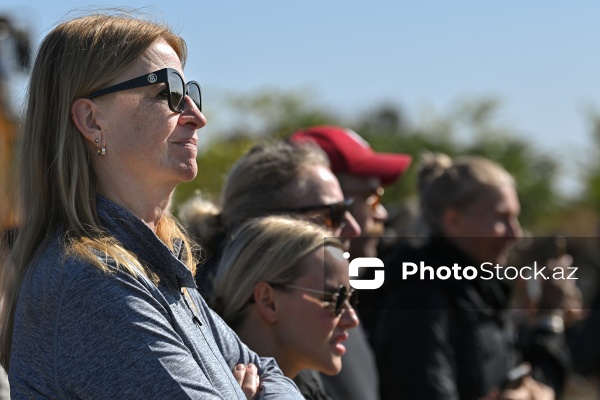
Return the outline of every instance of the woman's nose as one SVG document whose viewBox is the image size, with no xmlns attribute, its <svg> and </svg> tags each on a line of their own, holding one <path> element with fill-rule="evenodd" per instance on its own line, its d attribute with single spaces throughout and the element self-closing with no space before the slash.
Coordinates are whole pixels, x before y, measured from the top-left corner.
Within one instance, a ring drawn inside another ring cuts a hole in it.
<svg viewBox="0 0 600 400">
<path fill-rule="evenodd" d="M 361 228 L 355 219 L 350 212 L 346 212 L 345 216 L 346 220 L 344 225 L 339 233 L 339 236 L 347 238 L 351 238 L 360 236 L 361 232 Z"/>
<path fill-rule="evenodd" d="M 341 315 L 339 323 L 340 327 L 346 329 L 350 329 L 355 328 L 360 324 L 356 311 L 352 307 L 348 305 L 349 307 L 344 309 Z"/>
<path fill-rule="evenodd" d="M 184 99 L 184 107 L 183 111 L 180 115 L 179 120 L 179 124 L 182 125 L 190 126 L 197 130 L 205 126 L 207 123 L 206 117 L 204 115 L 198 108 L 190 97 L 186 95 Z"/>
<path fill-rule="evenodd" d="M 515 240 L 519 238 L 523 235 L 522 229 L 519 221 L 517 218 L 513 218 L 508 222 L 507 236 L 511 239 Z"/>
<path fill-rule="evenodd" d="M 385 207 L 380 203 L 375 208 L 372 215 L 374 220 L 384 223 L 387 221 L 389 215 Z"/>
</svg>

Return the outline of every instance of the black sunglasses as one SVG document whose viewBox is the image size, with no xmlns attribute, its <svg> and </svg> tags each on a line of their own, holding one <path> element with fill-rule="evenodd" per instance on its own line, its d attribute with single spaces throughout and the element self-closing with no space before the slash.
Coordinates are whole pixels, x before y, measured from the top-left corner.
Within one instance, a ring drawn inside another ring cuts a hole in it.
<svg viewBox="0 0 600 400">
<path fill-rule="evenodd" d="M 327 210 L 329 213 L 324 222 L 326 227 L 333 229 L 339 228 L 344 226 L 346 222 L 346 214 L 350 209 L 354 202 L 354 198 L 349 198 L 342 201 L 335 203 L 323 205 L 311 206 L 288 209 L 278 210 L 278 212 L 300 213 L 301 214 L 322 210 Z"/>
<path fill-rule="evenodd" d="M 182 113 L 184 109 L 184 101 L 186 95 L 190 96 L 198 109 L 202 112 L 201 95 L 201 91 L 199 83 L 195 81 L 190 81 L 186 84 L 177 70 L 170 68 L 164 68 L 141 76 L 94 92 L 85 97 L 91 99 L 107 94 L 130 89 L 161 83 L 165 83 L 167 87 L 169 108 L 174 112 Z"/>
<path fill-rule="evenodd" d="M 287 284 L 288 285 L 281 285 L 281 286 L 289 288 L 323 295 L 328 298 L 323 299 L 330 305 L 326 305 L 326 308 L 330 308 L 332 304 L 334 308 L 335 315 L 339 317 L 343 311 L 345 302 L 348 301 L 351 307 L 355 309 L 358 304 L 358 296 L 354 294 L 354 289 L 352 288 L 348 290 L 346 286 L 340 285 L 338 291 L 335 293 L 329 293 L 321 291 L 308 288 L 291 285 Z"/>
</svg>

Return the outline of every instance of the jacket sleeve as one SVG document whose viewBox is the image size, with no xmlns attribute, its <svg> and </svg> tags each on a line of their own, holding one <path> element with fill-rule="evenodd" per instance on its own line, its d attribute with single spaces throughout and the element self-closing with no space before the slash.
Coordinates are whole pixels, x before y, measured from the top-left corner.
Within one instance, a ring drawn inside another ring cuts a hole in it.
<svg viewBox="0 0 600 400">
<path fill-rule="evenodd" d="M 262 388 L 256 399 L 287 399 L 291 400 L 296 399 L 300 400 L 304 399 L 294 382 L 290 379 L 284 376 L 274 359 L 269 357 L 260 357 L 246 346 L 239 338 L 235 332 L 223 321 L 221 317 L 208 307 L 206 303 L 196 290 L 193 295 L 195 301 L 200 304 L 205 320 L 209 323 L 215 339 L 221 351 L 231 370 L 239 363 L 247 364 L 252 363 L 257 366 Z"/>
<path fill-rule="evenodd" d="M 220 337 L 212 338 L 208 335 L 196 345 L 199 351 L 205 354 L 211 365 L 204 365 L 196 360 L 178 333 L 174 330 L 168 308 L 152 293 L 152 288 L 129 275 L 119 271 L 107 274 L 94 267 L 87 267 L 73 277 L 72 282 L 65 284 L 53 334 L 55 356 L 54 363 L 56 387 L 64 399 L 101 399 L 116 398 L 141 399 L 246 399 L 229 369 L 218 366 L 221 355 L 208 353 L 216 353 L 216 347 L 211 341 L 230 343 L 221 350 L 233 347 L 233 339 L 225 329 L 212 330 Z M 280 374 L 273 362 L 259 363 L 259 359 L 239 342 L 240 358 L 255 361 L 267 377 L 265 393 L 286 388 L 290 394 L 296 387 Z M 225 358 L 233 363 L 231 355 L 224 354 Z M 289 394 L 286 398 L 293 399 L 300 397 Z M 217 379 L 210 374 L 220 374 Z"/>
<path fill-rule="evenodd" d="M 375 337 L 375 348 L 378 355 L 378 367 L 380 375 L 380 387 L 382 400 L 402 398 L 429 400 L 459 400 L 459 395 L 457 390 L 454 357 L 451 349 L 448 326 L 448 311 L 444 309 L 440 296 L 433 291 L 425 293 L 421 290 L 412 291 L 409 286 L 391 295 L 387 304 L 382 313 Z M 426 301 L 415 303 L 415 298 Z M 411 305 L 419 304 L 419 309 Z"/>
</svg>

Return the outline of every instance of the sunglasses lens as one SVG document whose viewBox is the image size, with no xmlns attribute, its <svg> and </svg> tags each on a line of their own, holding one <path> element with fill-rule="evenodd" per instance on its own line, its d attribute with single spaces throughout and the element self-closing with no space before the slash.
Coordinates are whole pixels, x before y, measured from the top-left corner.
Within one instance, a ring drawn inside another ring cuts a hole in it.
<svg viewBox="0 0 600 400">
<path fill-rule="evenodd" d="M 330 215 L 331 223 L 334 227 L 338 227 L 342 225 L 345 221 L 346 217 L 346 213 L 348 210 L 348 208 L 344 202 L 331 205 L 330 210 Z"/>
<path fill-rule="evenodd" d="M 346 296 L 345 287 L 341 287 L 337 298 L 335 310 L 335 314 L 338 316 L 342 314 L 343 310 L 343 305 L 346 299 Z"/>
<path fill-rule="evenodd" d="M 341 286 L 339 290 L 337 299 L 336 304 L 335 312 L 338 317 L 342 314 L 344 307 L 344 303 L 348 300 L 352 308 L 355 308 L 357 304 L 357 297 L 353 290 L 349 291 L 345 286 Z"/>
<path fill-rule="evenodd" d="M 197 108 L 201 111 L 202 111 L 201 96 L 200 86 L 195 82 L 191 82 L 189 83 L 188 84 L 188 94 L 195 104 Z"/>
<path fill-rule="evenodd" d="M 183 79 L 177 74 L 173 72 L 169 74 L 169 79 L 170 97 L 171 105 L 176 112 L 183 112 L 184 87 Z"/>
</svg>

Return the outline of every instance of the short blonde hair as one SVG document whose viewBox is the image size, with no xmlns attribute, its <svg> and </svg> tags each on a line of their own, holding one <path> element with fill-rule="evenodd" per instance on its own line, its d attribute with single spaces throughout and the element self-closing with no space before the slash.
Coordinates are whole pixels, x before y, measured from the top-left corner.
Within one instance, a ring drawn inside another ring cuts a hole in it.
<svg viewBox="0 0 600 400">
<path fill-rule="evenodd" d="M 305 273 L 299 266 L 305 257 L 319 248 L 330 245 L 343 249 L 343 245 L 337 238 L 331 237 L 331 231 L 307 221 L 287 216 L 268 216 L 262 218 L 252 219 L 241 226 L 227 245 L 220 261 L 214 282 L 211 306 L 235 330 L 246 316 L 248 304 L 252 298 L 255 285 L 262 281 L 280 285 L 290 284 Z"/>
</svg>

